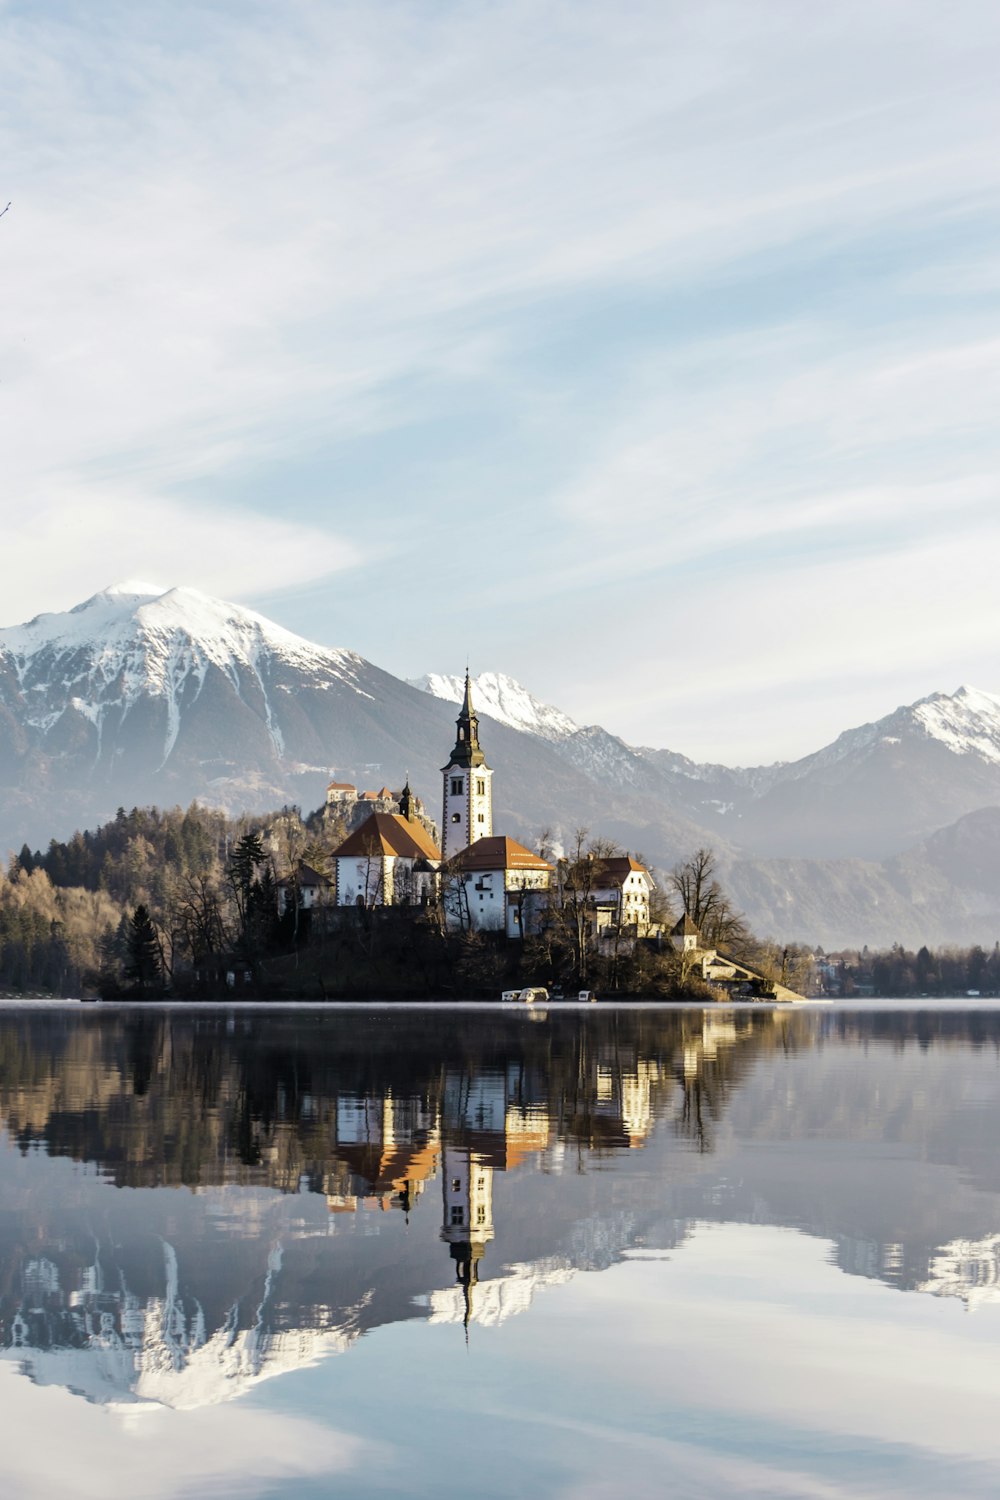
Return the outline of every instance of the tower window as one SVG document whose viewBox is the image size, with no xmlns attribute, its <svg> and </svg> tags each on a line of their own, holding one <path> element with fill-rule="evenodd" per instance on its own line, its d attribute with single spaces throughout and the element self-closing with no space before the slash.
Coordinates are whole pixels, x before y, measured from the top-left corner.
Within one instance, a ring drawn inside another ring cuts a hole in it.
<svg viewBox="0 0 1000 1500">
<path fill-rule="evenodd" d="M 486 786 L 485 779 L 477 779 L 476 789 L 479 796 L 485 796 Z"/>
<path fill-rule="evenodd" d="M 478 823 L 485 823 L 485 815 L 482 813 L 478 813 Z"/>
<path fill-rule="evenodd" d="M 462 1226 L 464 1221 L 464 1212 L 462 1206 L 456 1206 L 451 1208 L 450 1221 L 453 1226 Z"/>
<path fill-rule="evenodd" d="M 461 814 L 456 812 L 452 814 L 451 821 L 454 824 L 459 824 L 461 821 Z"/>
<path fill-rule="evenodd" d="M 464 787 L 464 779 L 461 777 L 451 777 L 451 795 L 462 795 Z"/>
</svg>

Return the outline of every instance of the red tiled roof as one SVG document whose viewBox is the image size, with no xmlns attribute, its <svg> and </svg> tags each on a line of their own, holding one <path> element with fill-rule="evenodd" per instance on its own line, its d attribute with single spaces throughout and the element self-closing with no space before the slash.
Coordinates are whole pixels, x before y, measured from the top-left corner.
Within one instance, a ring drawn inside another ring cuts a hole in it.
<svg viewBox="0 0 1000 1500">
<path fill-rule="evenodd" d="M 458 854 L 457 860 L 462 869 L 469 871 L 478 870 L 535 870 L 552 871 L 552 865 L 516 841 L 504 836 L 493 836 L 479 839 Z"/>
<path fill-rule="evenodd" d="M 345 791 L 356 792 L 356 787 L 352 784 L 332 781 L 328 784 L 327 791 Z"/>
<path fill-rule="evenodd" d="M 332 854 L 336 858 L 376 855 L 417 859 L 422 857 L 434 861 L 441 861 L 441 853 L 423 826 L 415 821 L 410 821 L 396 814 L 376 813 L 370 815 Z"/>
</svg>

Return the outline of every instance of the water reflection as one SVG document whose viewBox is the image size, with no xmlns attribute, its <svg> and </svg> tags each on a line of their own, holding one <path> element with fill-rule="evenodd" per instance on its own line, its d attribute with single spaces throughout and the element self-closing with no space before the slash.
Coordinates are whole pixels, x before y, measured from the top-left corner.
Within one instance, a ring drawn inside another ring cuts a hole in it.
<svg viewBox="0 0 1000 1500">
<path fill-rule="evenodd" d="M 1000 1170 L 992 1146 L 1000 1114 L 1000 1017 L 991 1014 L 861 1015 L 750 1011 L 551 1012 L 541 1024 L 500 1012 L 417 1012 L 7 1011 L 0 1019 L 0 1111 L 10 1148 L 0 1154 L 0 1338 L 5 1358 L 39 1384 L 60 1386 L 96 1402 L 205 1407 L 346 1350 L 367 1330 L 417 1319 L 471 1326 L 500 1323 L 529 1307 L 539 1290 L 642 1251 L 677 1249 L 705 1222 L 798 1228 L 829 1243 L 840 1269 L 912 1291 L 981 1302 L 1000 1296 Z"/>
</svg>

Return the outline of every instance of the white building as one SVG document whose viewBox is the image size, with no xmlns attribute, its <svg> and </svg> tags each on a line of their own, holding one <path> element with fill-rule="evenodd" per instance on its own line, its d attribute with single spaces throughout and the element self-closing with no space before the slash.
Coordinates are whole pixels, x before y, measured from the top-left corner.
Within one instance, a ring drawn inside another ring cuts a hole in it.
<svg viewBox="0 0 1000 1500">
<path fill-rule="evenodd" d="M 457 855 L 454 868 L 445 873 L 442 897 L 449 926 L 479 931 L 502 931 L 510 938 L 519 938 L 536 929 L 548 898 L 554 867 L 515 840 L 502 836 L 480 838 Z"/>
<path fill-rule="evenodd" d="M 296 900 L 300 910 L 310 911 L 318 907 L 334 903 L 334 882 L 304 861 L 300 861 L 294 875 L 280 879 L 277 883 L 279 913 L 283 913 L 289 910 Z"/>
<path fill-rule="evenodd" d="M 433 896 L 442 854 L 413 812 L 412 797 L 407 786 L 400 798 L 400 814 L 375 812 L 338 847 L 333 856 L 336 873 L 336 902 L 340 907 L 361 905 L 367 909 L 395 904 L 419 904 Z"/>
<path fill-rule="evenodd" d="M 327 806 L 341 810 L 353 806 L 358 800 L 357 788 L 352 784 L 331 781 L 327 786 L 326 797 Z"/>
<path fill-rule="evenodd" d="M 467 671 L 464 701 L 457 721 L 457 738 L 448 763 L 442 768 L 443 796 L 442 848 L 444 860 L 450 860 L 460 851 L 480 839 L 493 836 L 491 773 L 478 740 L 478 718 L 472 706 L 470 677 Z"/>
<path fill-rule="evenodd" d="M 590 894 L 598 915 L 598 930 L 603 926 L 617 926 L 635 929 L 635 936 L 642 937 L 649 929 L 649 904 L 654 890 L 653 879 L 648 870 L 629 854 L 620 854 L 596 861 Z"/>
</svg>

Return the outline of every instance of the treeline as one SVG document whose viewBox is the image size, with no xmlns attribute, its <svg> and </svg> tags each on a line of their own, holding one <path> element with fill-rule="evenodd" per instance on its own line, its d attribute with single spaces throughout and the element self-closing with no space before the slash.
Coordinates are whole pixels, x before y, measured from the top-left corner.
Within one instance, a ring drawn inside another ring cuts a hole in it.
<svg viewBox="0 0 1000 1500">
<path fill-rule="evenodd" d="M 120 808 L 112 821 L 92 831 L 77 832 L 67 842 L 52 840 L 45 852 L 24 846 L 0 881 L 0 990 L 66 994 L 134 988 L 154 992 L 172 984 L 210 954 L 246 957 L 239 945 L 266 948 L 278 920 L 274 869 L 292 867 L 315 839 L 294 807 L 261 818 L 235 818 L 195 804 L 187 809 Z M 249 838 L 252 874 L 247 881 L 245 849 L 241 866 L 240 846 Z"/>
<path fill-rule="evenodd" d="M 924 945 L 914 952 L 896 943 L 889 950 L 856 950 L 821 956 L 816 963 L 820 986 L 826 994 L 845 997 L 871 995 L 890 998 L 940 998 L 973 995 L 1000 997 L 1000 942 L 988 950 L 979 944 L 968 947 L 944 947 L 935 951 Z"/>
<path fill-rule="evenodd" d="M 767 980 L 803 989 L 810 953 L 757 942 L 719 884 L 712 851 L 701 849 L 662 880 L 652 905 L 653 931 L 637 938 L 620 923 L 599 941 L 592 918 L 595 870 L 621 850 L 578 829 L 568 851 L 548 852 L 557 870 L 552 892 L 527 921 L 530 893 L 525 893 L 524 942 L 507 942 L 501 933 L 477 932 L 454 916 L 462 872 L 444 866 L 438 891 L 418 906 L 303 910 L 293 878 L 286 903 L 280 899 L 279 880 L 293 876 L 302 860 L 326 874 L 344 829 L 291 806 L 259 818 L 236 818 L 194 804 L 187 809 L 121 808 L 111 822 L 38 851 L 24 846 L 0 881 L 0 989 L 68 994 L 214 996 L 227 993 L 310 995 L 317 997 L 495 995 L 503 988 L 531 984 L 665 997 L 710 998 L 690 957 L 676 951 L 667 934 L 678 916 L 686 913 L 697 924 L 704 948 L 717 948 L 751 965 Z"/>
</svg>

